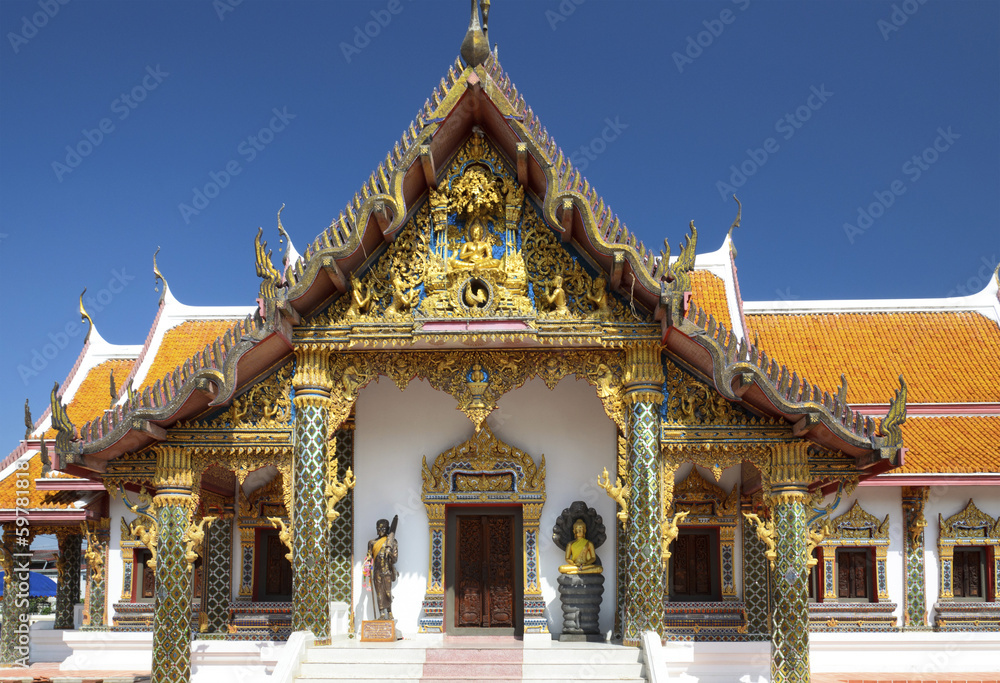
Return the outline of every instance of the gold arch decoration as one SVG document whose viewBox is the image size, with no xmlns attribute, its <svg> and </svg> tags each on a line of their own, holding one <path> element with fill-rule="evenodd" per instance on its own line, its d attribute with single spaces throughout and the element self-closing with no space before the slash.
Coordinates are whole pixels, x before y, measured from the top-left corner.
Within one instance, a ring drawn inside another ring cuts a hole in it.
<svg viewBox="0 0 1000 683">
<path fill-rule="evenodd" d="M 940 575 L 939 599 L 944 600 L 954 600 L 953 587 L 954 554 L 955 548 L 966 547 L 980 547 L 989 550 L 987 561 L 993 563 L 992 573 L 994 582 L 992 589 L 993 595 L 1000 595 L 1000 520 L 995 520 L 977 507 L 971 498 L 966 507 L 960 512 L 945 519 L 939 512 L 939 567 Z"/>
<path fill-rule="evenodd" d="M 837 588 L 834 582 L 837 576 L 836 553 L 839 548 L 873 548 L 875 557 L 874 569 L 877 598 L 879 602 L 885 602 L 889 600 L 887 581 L 887 552 L 890 544 L 889 531 L 889 514 L 882 521 L 865 510 L 857 499 L 850 509 L 843 514 L 822 524 L 822 527 L 810 529 L 809 533 L 825 533 L 825 537 L 817 544 L 818 561 L 823 565 L 824 575 L 822 590 L 825 601 L 837 601 Z"/>
<path fill-rule="evenodd" d="M 423 606 L 424 614 L 419 620 L 419 631 L 424 632 L 444 632 L 444 562 L 446 506 L 450 504 L 507 505 L 520 503 L 522 510 L 524 633 L 548 633 L 547 621 L 544 616 L 545 604 L 541 594 L 538 551 L 540 514 L 545 501 L 545 460 L 542 454 L 537 465 L 530 455 L 496 438 L 487 424 L 467 441 L 438 455 L 430 466 L 425 455 L 422 462 L 422 501 L 428 514 L 430 543 L 428 582 Z"/>
<path fill-rule="evenodd" d="M 623 397 L 624 354 L 621 350 L 607 349 L 561 351 L 462 350 L 464 351 L 353 353 L 330 354 L 330 375 L 333 381 L 329 422 L 340 425 L 348 416 L 361 389 L 379 376 L 389 376 L 401 391 L 415 378 L 424 379 L 434 388 L 455 397 L 459 408 L 479 429 L 502 396 L 534 377 L 541 378 L 551 390 L 565 377 L 574 376 L 587 382 L 594 387 L 607 415 L 622 429 L 627 429 L 626 410 Z"/>
<path fill-rule="evenodd" d="M 737 601 L 735 578 L 735 535 L 738 522 L 739 504 L 739 488 L 736 484 L 729 493 L 702 477 L 697 466 L 693 465 L 687 476 L 673 487 L 673 499 L 674 523 L 680 528 L 690 527 L 717 528 L 719 532 L 720 552 L 719 577 L 723 601 Z M 666 546 L 662 549 L 665 556 L 669 558 L 669 550 Z M 663 520 L 669 516 L 664 512 Z"/>
</svg>

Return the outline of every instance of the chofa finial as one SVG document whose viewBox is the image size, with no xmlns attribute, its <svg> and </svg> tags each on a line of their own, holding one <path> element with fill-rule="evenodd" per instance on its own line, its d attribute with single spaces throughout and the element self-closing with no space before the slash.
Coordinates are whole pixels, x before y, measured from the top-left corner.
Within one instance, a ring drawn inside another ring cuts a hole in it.
<svg viewBox="0 0 1000 683">
<path fill-rule="evenodd" d="M 490 0 L 471 0 L 471 14 L 469 27 L 461 46 L 460 52 L 462 59 L 467 66 L 475 67 L 484 63 L 490 54 L 488 38 L 486 31 L 490 4 Z M 480 9 L 483 9 L 483 22 L 480 24 Z"/>
<path fill-rule="evenodd" d="M 730 239 L 732 238 L 732 234 L 734 229 L 740 226 L 741 216 L 741 204 L 736 195 L 733 193 L 733 198 L 736 202 L 738 206 L 737 216 L 732 224 L 729 229 L 727 234 Z"/>
<path fill-rule="evenodd" d="M 81 316 L 81 322 L 86 322 L 90 324 L 85 338 L 85 342 L 88 340 L 91 333 L 95 326 L 91 317 L 84 307 L 83 298 L 87 290 L 86 288 L 81 292 L 79 300 L 79 308 Z"/>
<path fill-rule="evenodd" d="M 163 295 L 168 288 L 168 285 L 166 279 L 158 268 L 157 261 L 157 257 L 160 247 L 158 246 L 153 256 L 154 287 L 154 291 L 159 291 L 159 282 L 162 282 L 164 290 Z"/>
</svg>

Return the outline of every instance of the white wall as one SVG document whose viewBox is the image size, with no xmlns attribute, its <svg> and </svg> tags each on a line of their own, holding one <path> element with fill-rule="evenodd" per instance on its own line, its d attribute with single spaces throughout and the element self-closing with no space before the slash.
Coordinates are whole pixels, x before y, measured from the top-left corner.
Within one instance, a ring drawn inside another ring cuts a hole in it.
<svg viewBox="0 0 1000 683">
<path fill-rule="evenodd" d="M 362 591 L 361 565 L 378 518 L 399 514 L 399 579 L 394 588 L 393 612 L 402 633 L 416 633 L 428 576 L 429 548 L 427 516 L 421 501 L 421 457 L 426 455 L 429 466 L 438 454 L 467 440 L 475 429 L 451 396 L 434 390 L 423 381 L 414 381 L 401 393 L 389 379 L 382 380 L 362 390 L 357 403 L 355 445 L 355 620 L 372 618 L 371 597 Z M 545 454 L 547 499 L 541 517 L 539 547 L 541 584 L 551 631 L 560 633 L 562 621 L 556 583 L 563 554 L 551 540 L 551 530 L 562 510 L 576 500 L 583 500 L 598 510 L 608 528 L 608 541 L 597 551 L 605 567 L 605 594 L 601 612 L 601 630 L 610 631 L 613 623 L 615 573 L 614 568 L 614 504 L 595 483 L 604 466 L 613 474 L 616 466 L 616 431 L 590 384 L 567 377 L 551 392 L 541 380 L 533 380 L 502 398 L 488 422 L 497 437 L 533 456 L 536 462 Z"/>
<path fill-rule="evenodd" d="M 124 575 L 122 559 L 120 519 L 124 516 L 130 522 L 135 516 L 126 507 L 123 501 L 119 498 L 111 497 L 109 510 L 110 524 L 108 563 L 108 581 L 106 589 L 108 610 L 107 615 L 107 624 L 112 625 L 115 612 L 113 606 L 120 601 L 122 592 Z"/>
</svg>

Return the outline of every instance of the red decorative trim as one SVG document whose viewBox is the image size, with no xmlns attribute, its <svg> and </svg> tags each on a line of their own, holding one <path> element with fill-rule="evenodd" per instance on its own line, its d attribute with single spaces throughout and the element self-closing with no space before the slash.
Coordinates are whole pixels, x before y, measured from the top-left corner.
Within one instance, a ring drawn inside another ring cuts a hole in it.
<svg viewBox="0 0 1000 683">
<path fill-rule="evenodd" d="M 939 403 L 917 404 L 907 403 L 907 413 L 908 417 L 929 416 L 938 416 L 942 417 L 957 416 L 1000 415 L 1000 403 Z M 888 409 L 888 404 L 851 404 L 851 408 L 856 412 L 866 415 L 883 416 Z"/>
<path fill-rule="evenodd" d="M 994 486 L 1000 484 L 1000 473 L 975 473 L 966 475 L 960 474 L 889 474 L 881 475 L 864 480 L 859 483 L 860 486 L 935 486 L 950 485 L 971 486 L 975 485 L 982 486 Z"/>
</svg>

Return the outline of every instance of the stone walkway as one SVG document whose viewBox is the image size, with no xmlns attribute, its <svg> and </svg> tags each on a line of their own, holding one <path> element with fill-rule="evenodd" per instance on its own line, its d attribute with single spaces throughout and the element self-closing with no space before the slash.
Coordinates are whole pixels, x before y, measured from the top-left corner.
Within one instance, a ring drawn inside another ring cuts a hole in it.
<svg viewBox="0 0 1000 683">
<path fill-rule="evenodd" d="M 50 681 L 54 683 L 148 683 L 150 679 L 150 671 L 131 672 L 125 671 L 90 670 L 84 671 L 61 671 L 58 663 L 35 663 L 26 668 L 0 669 L 0 681 L 5 682 L 11 681 L 41 683 Z"/>
</svg>

